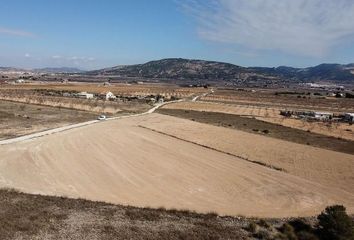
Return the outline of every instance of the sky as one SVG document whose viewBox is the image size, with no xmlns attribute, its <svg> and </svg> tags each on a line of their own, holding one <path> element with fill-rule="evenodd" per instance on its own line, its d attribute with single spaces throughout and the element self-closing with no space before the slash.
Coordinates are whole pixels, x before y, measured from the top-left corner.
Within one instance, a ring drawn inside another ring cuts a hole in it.
<svg viewBox="0 0 354 240">
<path fill-rule="evenodd" d="M 76 67 L 86 70 L 121 65 L 141 63 L 164 58 L 183 58 L 222 61 L 244 66 L 256 66 L 275 67 L 284 65 L 298 67 L 313 66 L 322 63 L 354 63 L 354 0 L 348 0 L 138 0 L 62 0 L 58 1 L 38 0 L 1 0 L 0 9 L 0 66 L 30 68 L 55 67 Z"/>
</svg>

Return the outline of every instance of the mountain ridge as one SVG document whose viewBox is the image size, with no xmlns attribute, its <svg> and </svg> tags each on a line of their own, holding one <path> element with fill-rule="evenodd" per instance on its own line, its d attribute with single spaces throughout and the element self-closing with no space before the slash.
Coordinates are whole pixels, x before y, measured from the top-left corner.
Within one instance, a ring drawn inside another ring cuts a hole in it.
<svg viewBox="0 0 354 240">
<path fill-rule="evenodd" d="M 301 68 L 297 68 L 285 66 L 273 67 L 244 67 L 224 62 L 191 59 L 175 58 L 168 58 L 166 59 L 156 60 L 141 64 L 119 66 L 86 72 L 86 74 L 93 75 L 100 75 L 128 77 L 164 79 L 191 80 L 200 80 L 211 81 L 213 80 L 229 82 L 240 81 L 255 81 L 259 80 L 274 81 L 292 81 L 296 82 L 317 81 L 325 81 L 343 83 L 354 83 L 354 64 L 338 64 L 324 63 L 313 67 Z"/>
</svg>

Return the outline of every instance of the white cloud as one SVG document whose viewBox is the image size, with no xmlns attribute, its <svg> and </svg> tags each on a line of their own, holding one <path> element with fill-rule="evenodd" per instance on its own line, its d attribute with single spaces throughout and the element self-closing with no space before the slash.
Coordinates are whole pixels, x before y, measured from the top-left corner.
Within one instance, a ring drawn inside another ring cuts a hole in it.
<svg viewBox="0 0 354 240">
<path fill-rule="evenodd" d="M 354 0 L 205 0 L 180 0 L 178 1 L 185 10 L 196 18 L 198 23 L 198 33 L 204 39 L 216 42 L 240 45 L 251 49 L 280 50 L 284 52 L 299 55 L 319 57 L 326 55 L 333 47 L 345 40 L 353 40 L 354 36 Z"/>
<path fill-rule="evenodd" d="M 58 55 L 54 55 L 53 54 L 52 59 L 61 59 L 62 57 Z"/>
<path fill-rule="evenodd" d="M 26 53 L 25 56 L 26 58 L 30 58 L 32 56 L 28 53 Z"/>
<path fill-rule="evenodd" d="M 32 32 L 22 31 L 24 30 L 11 29 L 0 27 L 0 34 L 4 34 L 9 35 L 25 37 L 35 37 L 35 34 L 31 33 Z"/>
</svg>

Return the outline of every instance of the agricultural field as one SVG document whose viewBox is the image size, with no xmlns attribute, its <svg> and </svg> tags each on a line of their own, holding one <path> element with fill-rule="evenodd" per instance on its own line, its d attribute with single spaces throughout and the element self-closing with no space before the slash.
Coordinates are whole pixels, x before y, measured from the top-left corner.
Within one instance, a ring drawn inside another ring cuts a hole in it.
<svg viewBox="0 0 354 240">
<path fill-rule="evenodd" d="M 164 109 L 172 109 L 189 110 L 205 112 L 214 112 L 232 114 L 248 118 L 254 118 L 266 122 L 283 126 L 288 127 L 332 137 L 341 138 L 354 141 L 354 125 L 350 125 L 347 123 L 331 122 L 311 122 L 303 120 L 283 117 L 279 114 L 282 109 L 288 109 L 285 107 L 283 108 L 263 105 L 266 103 L 259 102 L 264 106 L 257 104 L 238 104 L 223 103 L 217 102 L 206 102 L 202 101 L 200 102 L 184 102 L 172 104 L 165 106 Z M 336 111 L 340 111 L 340 109 L 336 109 Z"/>
<path fill-rule="evenodd" d="M 170 84 L 121 84 L 115 83 L 111 84 L 97 83 L 68 83 L 64 84 L 60 83 L 45 83 L 41 84 L 37 83 L 31 83 L 33 84 L 6 85 L 0 86 L 0 90 L 13 89 L 29 90 L 40 89 L 64 91 L 75 91 L 80 92 L 84 91 L 97 94 L 104 92 L 110 91 L 114 94 L 118 96 L 139 96 L 160 95 L 165 97 L 168 99 L 172 97 L 177 98 L 182 98 L 191 97 L 203 93 L 207 92 L 209 90 L 202 88 L 185 88 Z"/>
<path fill-rule="evenodd" d="M 311 216 L 318 213 L 325 207 L 336 203 L 345 205 L 349 212 L 354 212 L 354 195 L 352 191 L 354 166 L 353 155 L 315 148 L 234 130 L 157 114 L 151 114 L 142 116 L 122 119 L 100 123 L 10 145 L 0 146 L 1 176 L 0 183 L 1 187 L 14 188 L 24 192 L 73 197 L 142 207 L 188 209 L 202 213 L 215 212 L 222 215 L 237 215 L 267 217 Z"/>
<path fill-rule="evenodd" d="M 25 233 L 43 237 L 40 227 L 48 234 L 55 234 L 55 227 L 76 223 L 75 228 L 82 237 L 103 236 L 111 240 L 119 230 L 131 238 L 138 232 L 145 236 L 158 239 L 168 236 L 172 239 L 177 239 L 191 229 L 199 236 L 207 232 L 216 238 L 228 238 L 235 233 L 230 227 L 237 230 L 237 237 L 246 239 L 250 234 L 248 226 L 256 218 L 271 218 L 276 227 L 263 228 L 260 224 L 255 227 L 271 234 L 278 234 L 280 224 L 293 217 L 313 217 L 328 206 L 337 204 L 345 206 L 349 214 L 354 214 L 354 144 L 351 125 L 342 123 L 330 128 L 323 125 L 328 123 L 302 121 L 280 117 L 280 111 L 285 107 L 266 99 L 256 102 L 239 100 L 227 101 L 211 100 L 215 94 L 220 94 L 219 90 L 199 88 L 181 88 L 171 85 L 131 86 L 127 85 L 101 86 L 90 84 L 59 85 L 27 85 L 23 88 L 8 84 L 0 90 L 0 96 L 17 97 L 16 102 L 0 101 L 1 140 L 80 122 L 96 119 L 98 111 L 94 111 L 90 108 L 76 109 L 93 103 L 118 110 L 112 116 L 126 116 L 122 118 L 104 121 L 26 140 L 0 145 L 0 188 L 13 189 L 27 194 L 10 191 L 4 192 L 3 202 L 23 201 L 31 205 L 44 207 L 45 212 L 39 214 L 29 213 L 35 219 L 34 223 L 22 219 Z M 97 93 L 107 88 L 125 101 L 91 100 L 57 96 L 63 92 L 78 91 Z M 153 105 L 135 96 L 175 96 L 180 102 L 169 102 L 152 112 L 145 112 Z M 163 223 L 169 224 L 162 233 L 154 230 Z M 89 219 L 92 224 L 89 232 L 81 222 Z M 289 108 L 305 104 L 294 99 Z M 11 214 L 21 209 L 21 205 L 13 205 Z M 237 90 L 233 95 L 224 94 L 234 99 L 240 97 Z M 10 232 L 18 227 L 14 225 L 8 225 Z M 64 196 L 75 199 L 58 198 L 54 196 Z M 39 99 L 38 105 L 29 103 Z M 54 103 L 66 105 L 46 106 Z M 78 108 L 73 103 L 81 103 Z M 142 112 L 146 114 L 130 115 Z M 15 222 L 21 220 L 10 218 Z M 93 217 L 95 211 L 99 213 Z"/>
<path fill-rule="evenodd" d="M 217 112 L 188 110 L 178 109 L 170 109 L 176 106 L 171 104 L 160 109 L 156 112 L 163 114 L 187 119 L 198 122 L 210 124 L 227 128 L 240 130 L 246 132 L 284 140 L 300 144 L 303 144 L 345 153 L 354 154 L 354 142 L 346 139 L 329 136 L 308 131 L 304 131 L 293 127 L 288 127 L 278 124 L 276 124 L 251 117 L 246 117 L 239 115 L 228 113 Z"/>
<path fill-rule="evenodd" d="M 202 101 L 207 101 L 225 103 L 247 104 L 260 106 L 297 109 L 305 109 L 321 111 L 334 111 L 332 112 L 342 111 L 353 112 L 354 110 L 353 99 L 341 98 L 327 97 L 325 93 L 320 92 L 321 96 L 314 95 L 319 93 L 314 90 L 304 89 L 293 90 L 279 89 L 280 90 L 272 89 L 273 90 L 265 89 L 259 89 L 227 90 L 219 89 L 212 94 L 201 98 Z"/>
<path fill-rule="evenodd" d="M 0 140 L 16 137 L 45 130 L 77 123 L 97 119 L 97 114 L 85 111 L 80 111 L 69 109 L 44 106 L 22 103 L 3 101 L 0 100 Z"/>
</svg>

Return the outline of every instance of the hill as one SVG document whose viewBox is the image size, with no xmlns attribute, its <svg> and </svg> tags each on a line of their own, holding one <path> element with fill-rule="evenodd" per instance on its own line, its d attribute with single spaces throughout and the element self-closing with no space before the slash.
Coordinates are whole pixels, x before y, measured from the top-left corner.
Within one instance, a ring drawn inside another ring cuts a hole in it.
<svg viewBox="0 0 354 240">
<path fill-rule="evenodd" d="M 90 75 L 99 75 L 153 79 L 195 80 L 207 82 L 211 81 L 226 82 L 231 82 L 235 83 L 240 82 L 285 82 L 289 81 L 294 82 L 317 82 L 321 81 L 337 83 L 354 83 L 354 64 L 345 65 L 335 64 L 322 64 L 314 67 L 302 68 L 295 68 L 283 66 L 275 68 L 257 67 L 243 67 L 228 63 L 212 61 L 183 59 L 177 58 L 172 58 L 148 62 L 144 64 L 131 65 L 125 66 L 120 66 L 87 72 Z"/>
<path fill-rule="evenodd" d="M 65 67 L 61 67 L 59 68 L 44 68 L 36 69 L 32 70 L 35 72 L 44 73 L 80 73 L 84 72 L 84 71 L 77 68 Z"/>
</svg>

